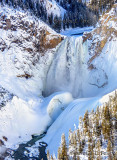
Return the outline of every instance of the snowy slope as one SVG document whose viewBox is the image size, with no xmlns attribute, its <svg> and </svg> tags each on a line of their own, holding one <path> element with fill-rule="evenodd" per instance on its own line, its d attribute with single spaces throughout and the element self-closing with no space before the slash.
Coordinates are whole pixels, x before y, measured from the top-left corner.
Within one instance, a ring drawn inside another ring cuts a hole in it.
<svg viewBox="0 0 117 160">
<path fill-rule="evenodd" d="M 38 97 L 42 95 L 43 89 L 47 72 L 53 58 L 53 56 L 57 46 L 63 40 L 62 36 L 58 34 L 51 29 L 46 24 L 32 16 L 27 12 L 20 10 L 15 10 L 6 6 L 0 6 L 0 108 L 3 102 L 5 106 L 0 110 L 0 139 L 3 140 L 3 136 L 6 136 L 8 139 L 7 143 L 7 147 L 31 139 L 31 135 L 36 133 L 40 134 L 45 131 L 48 126 L 53 122 L 53 120 L 50 115 L 52 112 L 48 112 L 47 107 L 50 100 L 53 106 L 55 105 L 50 99 L 54 100 L 53 96 L 46 99 Z M 56 116 L 54 117 L 54 121 L 61 112 L 62 112 L 64 107 L 73 99 L 71 95 L 66 93 L 65 95 L 66 99 L 61 102 L 60 109 L 58 106 L 59 113 L 57 114 L 55 109 Z M 59 96 L 54 99 L 59 100 Z M 62 92 L 62 98 L 64 95 Z M 67 95 L 69 96 L 67 100 Z"/>
<path fill-rule="evenodd" d="M 12 102 L 8 102 L 5 107 L 3 107 L 0 111 L 0 139 L 4 140 L 3 139 L 3 135 L 4 136 L 8 138 L 8 141 L 6 142 L 5 143 L 7 147 L 13 148 L 19 143 L 21 143 L 27 141 L 31 139 L 31 135 L 36 134 L 42 134 L 53 122 L 59 115 L 59 114 L 63 112 L 68 104 L 73 100 L 71 94 L 67 93 L 56 93 L 45 99 L 40 98 L 30 99 L 31 100 L 27 102 L 15 96 L 13 98 L 11 101 Z M 61 104 L 60 106 L 59 104 L 60 102 Z M 58 105 L 57 104 L 58 101 Z"/>
<path fill-rule="evenodd" d="M 40 141 L 42 141 L 46 142 L 48 144 L 48 148 L 51 154 L 53 154 L 57 155 L 57 151 L 59 146 L 60 146 L 61 138 L 61 136 L 64 132 L 66 136 L 66 140 L 68 141 L 68 137 L 69 129 L 73 130 L 77 128 L 78 128 L 79 121 L 79 117 L 83 117 L 85 112 L 88 110 L 89 112 L 93 109 L 95 110 L 97 107 L 103 104 L 108 101 L 110 95 L 114 95 L 115 92 L 112 92 L 112 93 L 105 95 L 107 96 L 101 97 L 85 98 L 75 100 L 71 103 L 70 103 L 66 109 L 57 119 L 52 125 L 49 129 L 46 136 Z M 37 144 L 38 146 L 38 141 Z"/>
<path fill-rule="evenodd" d="M 61 17 L 59 16 L 63 17 L 65 12 L 67 11 L 60 6 L 58 5 L 60 4 L 56 4 L 58 3 L 54 0 L 46 0 L 46 7 L 48 14 L 54 13 L 53 14 L 54 16 L 58 15 L 56 16 Z"/>
<path fill-rule="evenodd" d="M 30 16 L 30 14 L 22 11 L 18 11 L 5 7 L 0 6 L 0 49 L 1 47 L 0 54 L 0 85 L 1 85 L 12 93 L 24 99 L 26 99 L 29 97 L 38 96 L 42 94 L 42 92 L 44 85 L 44 79 L 48 70 L 50 63 L 51 65 L 51 60 L 56 47 L 61 41 L 62 39 L 60 35 L 59 35 L 51 29 L 45 24 L 42 21 L 38 20 L 34 17 Z"/>
<path fill-rule="evenodd" d="M 104 104 L 109 101 L 110 96 L 114 96 L 115 95 L 115 91 L 112 92 L 104 96 L 89 98 L 84 98 L 75 100 L 71 103 L 70 103 L 66 109 L 57 119 L 49 129 L 47 135 L 40 141 L 43 141 L 47 143 L 48 145 L 47 149 L 49 149 L 50 153 L 50 154 L 57 155 L 57 151 L 59 146 L 60 146 L 61 139 L 61 135 L 64 133 L 65 133 L 66 139 L 68 143 L 68 137 L 69 129 L 73 130 L 78 128 L 79 122 L 79 117 L 83 117 L 85 112 L 88 110 L 90 113 L 93 109 L 96 110 L 97 106 L 100 106 Z M 88 158 L 86 157 L 85 157 L 86 159 Z M 37 144 L 38 146 L 38 141 Z"/>
</svg>

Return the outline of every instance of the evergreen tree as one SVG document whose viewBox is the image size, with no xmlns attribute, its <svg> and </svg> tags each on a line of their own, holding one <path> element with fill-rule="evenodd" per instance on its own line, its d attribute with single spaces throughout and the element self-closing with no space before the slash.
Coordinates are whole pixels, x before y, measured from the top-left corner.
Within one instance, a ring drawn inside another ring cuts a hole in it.
<svg viewBox="0 0 117 160">
<path fill-rule="evenodd" d="M 50 160 L 50 154 L 48 149 L 47 152 L 47 159 Z"/>
<path fill-rule="evenodd" d="M 83 126 L 85 134 L 88 133 L 88 129 L 89 123 L 88 111 L 87 111 L 84 116 L 83 120 L 84 124 L 84 128 Z"/>
<path fill-rule="evenodd" d="M 113 157 L 112 152 L 112 144 L 110 140 L 108 140 L 107 150 L 108 156 L 108 160 L 112 160 Z"/>
<path fill-rule="evenodd" d="M 102 159 L 101 156 L 101 144 L 99 139 L 96 144 L 96 150 L 97 156 L 97 160 L 101 160 Z"/>
<path fill-rule="evenodd" d="M 68 160 L 67 147 L 65 137 L 65 135 L 63 133 L 61 140 L 61 150 L 59 148 L 60 153 L 61 152 L 60 155 L 62 160 Z"/>
</svg>

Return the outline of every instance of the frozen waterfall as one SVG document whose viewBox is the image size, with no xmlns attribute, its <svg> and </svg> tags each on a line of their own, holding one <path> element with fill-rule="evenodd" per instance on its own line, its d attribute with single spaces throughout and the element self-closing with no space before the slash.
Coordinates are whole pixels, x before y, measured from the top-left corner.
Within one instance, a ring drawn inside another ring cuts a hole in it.
<svg viewBox="0 0 117 160">
<path fill-rule="evenodd" d="M 71 92 L 74 97 L 82 97 L 83 95 L 84 85 L 85 83 L 81 81 L 85 81 L 86 80 L 88 75 L 87 68 L 87 45 L 82 43 L 82 37 L 67 37 L 61 44 L 57 50 L 55 54 L 54 59 L 51 65 L 47 75 L 46 82 L 45 90 L 46 96 L 49 95 L 54 92 L 59 91 L 66 91 Z"/>
</svg>

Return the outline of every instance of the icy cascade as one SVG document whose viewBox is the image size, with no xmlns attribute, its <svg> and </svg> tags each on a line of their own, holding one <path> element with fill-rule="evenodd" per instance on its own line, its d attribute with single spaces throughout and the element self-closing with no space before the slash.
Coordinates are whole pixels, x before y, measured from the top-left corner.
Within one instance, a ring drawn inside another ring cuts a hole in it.
<svg viewBox="0 0 117 160">
<path fill-rule="evenodd" d="M 85 87 L 84 84 L 86 84 L 81 82 L 86 80 L 88 75 L 87 68 L 87 45 L 82 43 L 82 37 L 76 37 L 78 38 L 73 37 L 69 37 L 65 39 L 57 50 L 53 61 L 47 75 L 46 83 L 45 92 L 46 95 L 50 95 L 52 93 L 56 91 L 66 91 L 71 92 L 74 97 L 82 97 L 83 95 L 83 88 Z"/>
</svg>

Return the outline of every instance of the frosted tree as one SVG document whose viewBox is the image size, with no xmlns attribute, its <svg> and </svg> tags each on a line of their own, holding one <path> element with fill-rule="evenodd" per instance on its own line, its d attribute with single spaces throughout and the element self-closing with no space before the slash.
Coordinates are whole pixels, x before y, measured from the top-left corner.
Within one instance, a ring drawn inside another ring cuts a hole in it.
<svg viewBox="0 0 117 160">
<path fill-rule="evenodd" d="M 50 160 L 50 154 L 48 149 L 47 152 L 47 159 Z"/>
<path fill-rule="evenodd" d="M 101 160 L 102 159 L 101 156 L 101 144 L 99 139 L 96 144 L 96 150 L 97 160 Z"/>
<path fill-rule="evenodd" d="M 112 152 L 113 148 L 112 150 L 112 144 L 110 140 L 108 140 L 107 150 L 108 156 L 108 160 L 111 160 L 113 157 Z"/>
<path fill-rule="evenodd" d="M 83 119 L 83 123 L 84 127 L 83 125 L 84 132 L 85 134 L 88 133 L 89 121 L 89 114 L 87 110 L 86 112 Z"/>
<path fill-rule="evenodd" d="M 50 160 L 54 160 L 53 156 L 51 154 L 51 156 Z"/>
<path fill-rule="evenodd" d="M 67 147 L 66 141 L 65 138 L 65 134 L 63 134 L 61 138 L 61 149 L 59 149 L 60 151 L 60 155 L 62 160 L 68 160 Z"/>
<path fill-rule="evenodd" d="M 58 150 L 58 154 L 57 159 L 60 160 L 61 160 L 62 155 L 61 151 L 61 147 L 59 147 Z"/>
</svg>

